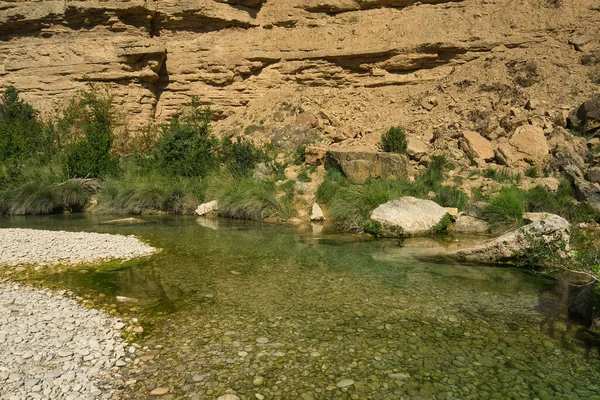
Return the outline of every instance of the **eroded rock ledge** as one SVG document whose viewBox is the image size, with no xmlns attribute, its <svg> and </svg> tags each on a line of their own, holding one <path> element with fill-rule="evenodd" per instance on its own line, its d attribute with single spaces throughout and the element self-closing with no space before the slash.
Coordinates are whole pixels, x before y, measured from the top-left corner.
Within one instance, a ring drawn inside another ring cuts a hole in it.
<svg viewBox="0 0 600 400">
<path fill-rule="evenodd" d="M 474 0 L 457 1 L 431 0 L 416 3 L 412 0 L 324 0 L 273 2 L 254 0 L 195 0 L 183 2 L 150 0 L 76 1 L 0 1 L 0 90 L 13 83 L 26 99 L 47 115 L 63 108 L 70 97 L 88 81 L 101 82 L 109 88 L 117 104 L 134 130 L 155 120 L 164 121 L 177 113 L 181 105 L 188 104 L 191 95 L 198 95 L 204 104 L 212 103 L 218 119 L 230 116 L 271 92 L 285 100 L 289 92 L 316 87 L 355 90 L 373 93 L 375 89 L 437 82 L 451 75 L 455 68 L 488 55 L 495 49 L 523 49 L 547 41 L 548 37 L 544 30 L 499 29 L 497 16 L 506 9 L 500 4 L 479 4 Z M 548 16 L 536 9 L 531 11 L 541 21 Z M 393 123 L 393 114 L 382 119 Z"/>
</svg>

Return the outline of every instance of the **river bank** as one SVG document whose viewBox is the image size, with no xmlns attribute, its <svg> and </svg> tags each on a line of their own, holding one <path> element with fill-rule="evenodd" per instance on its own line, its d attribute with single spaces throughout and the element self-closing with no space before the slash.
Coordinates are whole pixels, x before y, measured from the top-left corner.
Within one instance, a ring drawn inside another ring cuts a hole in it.
<svg viewBox="0 0 600 400">
<path fill-rule="evenodd" d="M 132 360 L 127 357 L 136 351 L 131 349 L 121 336 L 121 330 L 127 325 L 101 311 L 84 307 L 66 291 L 54 291 L 18 284 L 5 280 L 0 283 L 0 398 L 13 400 L 28 399 L 74 399 L 119 398 L 115 394 L 120 382 L 118 370 Z M 29 266 L 39 269 L 52 265 L 92 264 L 116 259 L 125 260 L 152 254 L 157 250 L 132 237 L 95 233 L 54 231 L 25 229 L 0 229 L 0 266 L 25 269 Z"/>
</svg>

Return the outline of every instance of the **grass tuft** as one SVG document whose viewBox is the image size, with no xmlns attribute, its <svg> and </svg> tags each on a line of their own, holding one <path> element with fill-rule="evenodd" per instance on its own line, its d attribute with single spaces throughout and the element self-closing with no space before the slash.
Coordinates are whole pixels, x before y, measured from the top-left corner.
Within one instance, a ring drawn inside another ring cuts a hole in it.
<svg viewBox="0 0 600 400">
<path fill-rule="evenodd" d="M 524 197 L 522 191 L 515 187 L 503 187 L 496 196 L 492 198 L 488 204 L 481 211 L 481 217 L 489 223 L 493 230 L 497 230 L 515 228 L 521 224 L 525 209 L 524 204 Z"/>
<path fill-rule="evenodd" d="M 107 214 L 139 214 L 146 212 L 160 211 L 171 213 L 192 214 L 196 207 L 205 199 L 206 184 L 198 178 L 178 177 L 167 177 L 161 174 L 145 173 L 130 166 L 122 178 L 108 178 L 104 181 L 98 202 L 98 213 Z"/>
</svg>

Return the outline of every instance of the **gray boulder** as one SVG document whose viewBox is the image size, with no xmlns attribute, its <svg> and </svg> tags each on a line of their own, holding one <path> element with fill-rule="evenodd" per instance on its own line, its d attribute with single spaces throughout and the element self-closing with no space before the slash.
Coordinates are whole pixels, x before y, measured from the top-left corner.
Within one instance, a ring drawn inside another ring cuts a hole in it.
<svg viewBox="0 0 600 400">
<path fill-rule="evenodd" d="M 569 177 L 573 184 L 578 200 L 586 202 L 596 210 L 600 212 L 600 185 L 597 183 L 589 182 L 585 180 L 583 174 L 579 168 L 572 166 L 565 167 L 564 171 Z"/>
<path fill-rule="evenodd" d="M 592 132 L 598 130 L 600 127 L 600 95 L 595 95 L 589 100 L 585 102 L 578 108 L 571 112 L 568 117 L 568 128 L 580 130 L 586 132 Z"/>
<path fill-rule="evenodd" d="M 386 202 L 374 210 L 371 215 L 371 219 L 380 223 L 382 228 L 381 236 L 411 236 L 425 234 L 435 231 L 443 220 L 448 214 L 447 210 L 431 200 L 420 199 L 408 196 Z"/>
<path fill-rule="evenodd" d="M 543 242 L 555 247 L 558 252 L 564 242 L 565 250 L 569 250 L 569 222 L 565 219 L 557 215 L 549 214 L 545 219 L 536 221 L 479 245 L 472 247 L 458 250 L 447 253 L 449 257 L 464 261 L 484 263 L 500 263 L 510 261 L 522 256 L 533 247 L 535 241 L 541 239 Z"/>
<path fill-rule="evenodd" d="M 593 183 L 600 183 L 600 167 L 593 167 L 588 170 L 587 175 L 588 182 L 589 181 Z"/>
</svg>

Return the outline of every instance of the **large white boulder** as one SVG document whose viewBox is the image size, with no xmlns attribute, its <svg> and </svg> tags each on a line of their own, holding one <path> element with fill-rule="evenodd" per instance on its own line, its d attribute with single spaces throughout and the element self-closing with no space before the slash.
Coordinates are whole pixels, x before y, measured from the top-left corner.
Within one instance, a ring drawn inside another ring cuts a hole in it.
<svg viewBox="0 0 600 400">
<path fill-rule="evenodd" d="M 422 199 L 406 196 L 388 202 L 381 205 L 374 210 L 371 215 L 371 219 L 380 223 L 382 228 L 382 236 L 411 236 L 430 233 L 436 229 L 448 213 L 447 210 L 431 200 Z"/>
</svg>

